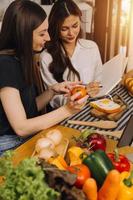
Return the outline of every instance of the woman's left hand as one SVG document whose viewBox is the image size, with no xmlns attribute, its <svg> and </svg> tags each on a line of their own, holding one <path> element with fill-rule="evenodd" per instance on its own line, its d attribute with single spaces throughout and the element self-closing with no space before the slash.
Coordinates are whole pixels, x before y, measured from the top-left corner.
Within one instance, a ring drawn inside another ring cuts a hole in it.
<svg viewBox="0 0 133 200">
<path fill-rule="evenodd" d="M 98 82 L 91 82 L 86 86 L 88 94 L 90 97 L 94 97 L 99 93 L 100 89 L 100 83 Z"/>
<path fill-rule="evenodd" d="M 79 81 L 80 82 L 76 81 L 78 82 L 65 81 L 64 82 L 58 83 L 55 84 L 49 87 L 49 89 L 50 89 L 54 92 L 55 96 L 57 94 L 69 94 L 72 87 L 76 85 L 82 83 Z"/>
</svg>

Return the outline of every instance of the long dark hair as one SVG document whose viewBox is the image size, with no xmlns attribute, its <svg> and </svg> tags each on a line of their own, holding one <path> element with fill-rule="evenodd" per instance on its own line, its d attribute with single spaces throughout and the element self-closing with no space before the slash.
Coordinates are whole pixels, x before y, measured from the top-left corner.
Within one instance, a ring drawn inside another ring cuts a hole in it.
<svg viewBox="0 0 133 200">
<path fill-rule="evenodd" d="M 62 43 L 60 39 L 60 30 L 61 26 L 66 18 L 71 15 L 78 16 L 80 19 L 81 21 L 81 12 L 77 5 L 71 0 L 57 0 L 53 6 L 49 16 L 49 29 L 48 29 L 51 40 L 51 41 L 47 43 L 46 48 L 47 46 L 47 50 L 52 56 L 53 60 L 49 67 L 50 72 L 52 73 L 54 78 L 59 82 L 62 82 L 63 80 L 63 74 L 67 67 L 69 70 L 69 71 L 67 79 L 70 80 L 70 75 L 71 73 L 76 74 L 76 75 L 80 81 L 80 77 L 79 74 L 75 69 L 72 64 L 68 56 L 66 51 L 63 47 Z M 81 37 L 81 29 L 80 32 L 78 36 L 78 38 Z"/>
<path fill-rule="evenodd" d="M 38 79 L 40 79 L 39 72 L 39 71 L 34 63 L 33 41 L 33 30 L 40 26 L 46 18 L 46 14 L 44 10 L 37 4 L 36 3 L 29 0 L 16 0 L 11 3 L 7 9 L 4 16 L 1 29 L 0 38 L 0 51 L 5 50 L 10 51 L 8 50 L 13 50 L 20 61 L 24 75 L 25 80 L 27 84 L 29 84 L 36 83 L 39 88 L 39 83 Z"/>
</svg>

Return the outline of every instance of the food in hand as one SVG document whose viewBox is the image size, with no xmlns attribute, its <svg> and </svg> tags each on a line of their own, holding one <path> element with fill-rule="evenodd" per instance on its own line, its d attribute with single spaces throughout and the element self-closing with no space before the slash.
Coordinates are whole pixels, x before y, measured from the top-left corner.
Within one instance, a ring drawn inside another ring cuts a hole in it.
<svg viewBox="0 0 133 200">
<path fill-rule="evenodd" d="M 85 87 L 81 86 L 74 86 L 76 87 L 72 88 L 71 93 L 71 95 L 73 95 L 80 92 L 80 95 L 75 99 L 78 100 L 86 96 L 87 95 L 87 91 Z"/>
</svg>

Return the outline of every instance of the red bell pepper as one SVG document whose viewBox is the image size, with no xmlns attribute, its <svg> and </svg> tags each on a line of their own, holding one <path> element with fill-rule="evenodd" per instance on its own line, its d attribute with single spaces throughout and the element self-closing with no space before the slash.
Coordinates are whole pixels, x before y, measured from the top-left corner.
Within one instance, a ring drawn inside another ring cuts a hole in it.
<svg viewBox="0 0 133 200">
<path fill-rule="evenodd" d="M 108 156 L 112 162 L 116 170 L 117 169 L 119 172 L 128 171 L 130 170 L 130 162 L 129 161 L 124 155 L 118 154 L 118 150 L 116 149 L 115 148 L 114 153 L 109 153 L 107 154 Z"/>
</svg>

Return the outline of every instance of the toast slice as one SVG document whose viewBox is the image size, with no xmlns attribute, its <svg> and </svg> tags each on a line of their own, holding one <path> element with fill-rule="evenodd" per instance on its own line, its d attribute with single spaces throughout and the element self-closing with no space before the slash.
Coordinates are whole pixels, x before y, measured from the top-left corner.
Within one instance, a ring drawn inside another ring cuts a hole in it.
<svg viewBox="0 0 133 200">
<path fill-rule="evenodd" d="M 120 111 L 121 110 L 121 106 L 113 101 L 107 98 L 103 98 L 105 99 L 102 99 L 90 102 L 90 106 L 94 107 L 92 108 L 96 108 L 96 109 L 105 113 L 115 113 Z"/>
</svg>

